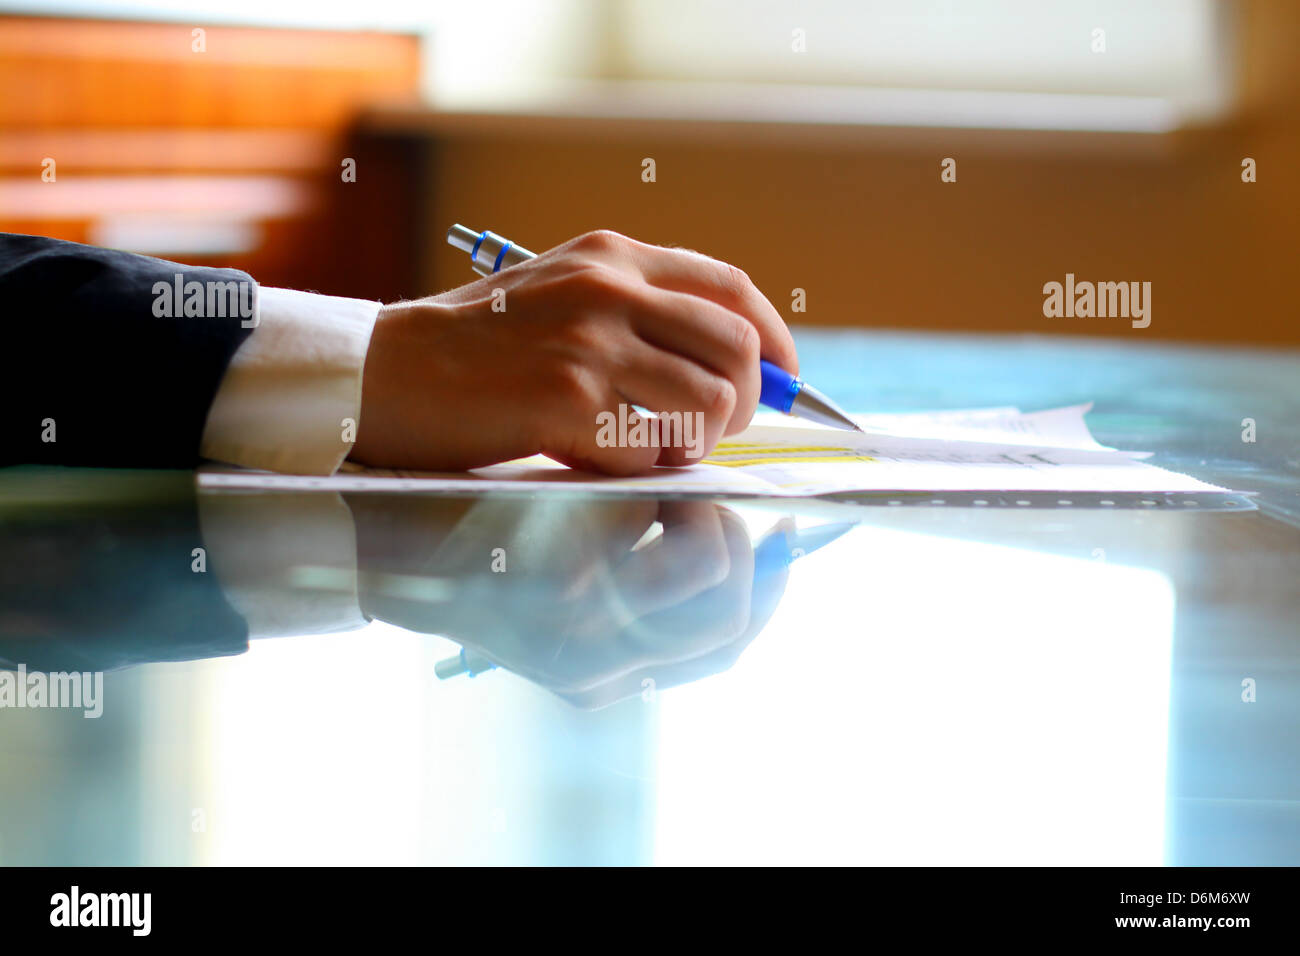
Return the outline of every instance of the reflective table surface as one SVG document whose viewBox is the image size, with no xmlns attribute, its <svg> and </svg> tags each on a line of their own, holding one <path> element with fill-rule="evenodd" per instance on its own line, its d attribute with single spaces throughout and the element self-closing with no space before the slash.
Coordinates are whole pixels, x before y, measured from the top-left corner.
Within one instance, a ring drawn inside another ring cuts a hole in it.
<svg viewBox="0 0 1300 956">
<path fill-rule="evenodd" d="M 17 864 L 527 863 L 532 864 L 856 863 L 873 864 L 1300 864 L 1300 356 L 1072 341 L 803 332 L 798 338 L 806 375 L 849 407 L 886 411 L 1016 404 L 1027 410 L 1091 400 L 1096 438 L 1253 496 L 1102 507 L 859 502 L 602 499 L 559 497 L 197 493 L 190 473 L 7 469 L 0 480 L 0 675 L 82 674 L 81 706 L 0 706 L 0 863 Z"/>
</svg>

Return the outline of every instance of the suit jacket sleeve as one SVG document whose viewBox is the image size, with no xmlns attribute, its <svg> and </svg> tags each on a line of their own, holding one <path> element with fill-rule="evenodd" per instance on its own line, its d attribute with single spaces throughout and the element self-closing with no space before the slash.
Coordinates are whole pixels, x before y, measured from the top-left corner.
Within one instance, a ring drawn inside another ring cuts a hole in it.
<svg viewBox="0 0 1300 956">
<path fill-rule="evenodd" d="M 175 290 L 178 274 L 183 284 L 237 283 L 256 315 L 256 284 L 245 272 L 188 266 L 153 258 L 40 237 L 0 234 L 0 312 L 7 359 L 0 374 L 0 464 L 30 463 L 129 467 L 192 467 L 197 461 L 207 413 L 233 355 L 250 333 L 255 320 L 243 314 L 183 315 L 183 301 L 159 307 L 158 282 Z"/>
</svg>

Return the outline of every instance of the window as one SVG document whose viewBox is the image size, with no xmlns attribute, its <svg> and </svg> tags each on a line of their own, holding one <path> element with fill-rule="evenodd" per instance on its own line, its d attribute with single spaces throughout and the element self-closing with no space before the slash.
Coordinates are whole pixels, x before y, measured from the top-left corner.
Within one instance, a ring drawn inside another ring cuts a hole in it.
<svg viewBox="0 0 1300 956">
<path fill-rule="evenodd" d="M 51 0 L 46 12 L 76 15 L 401 31 L 422 34 L 426 50 L 425 87 L 429 100 L 445 108 L 789 120 L 842 123 L 1163 131 L 1186 122 L 1203 121 L 1223 112 L 1229 98 L 1230 5 L 1220 0 L 1092 0 L 1087 4 L 1060 0 L 498 0 L 490 6 L 391 0 L 334 6 L 299 0 L 269 6 L 258 0 L 117 0 Z"/>
</svg>

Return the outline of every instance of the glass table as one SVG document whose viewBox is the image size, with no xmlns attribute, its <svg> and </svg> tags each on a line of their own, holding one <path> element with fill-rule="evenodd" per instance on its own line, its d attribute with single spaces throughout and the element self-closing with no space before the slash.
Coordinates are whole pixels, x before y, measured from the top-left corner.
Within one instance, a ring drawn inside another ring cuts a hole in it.
<svg viewBox="0 0 1300 956">
<path fill-rule="evenodd" d="M 0 707 L 0 862 L 11 864 L 481 863 L 489 864 L 804 863 L 921 864 L 1298 864 L 1300 852 L 1300 355 L 1092 341 L 800 331 L 805 374 L 848 407 L 885 411 L 1012 405 L 1027 409 L 1095 401 L 1088 423 L 1101 443 L 1156 452 L 1152 461 L 1251 495 L 1214 502 L 1068 506 L 909 502 L 597 499 L 574 496 L 196 493 L 190 473 L 18 468 L 0 472 L 0 652 L 10 674 L 83 674 L 79 706 Z"/>
</svg>

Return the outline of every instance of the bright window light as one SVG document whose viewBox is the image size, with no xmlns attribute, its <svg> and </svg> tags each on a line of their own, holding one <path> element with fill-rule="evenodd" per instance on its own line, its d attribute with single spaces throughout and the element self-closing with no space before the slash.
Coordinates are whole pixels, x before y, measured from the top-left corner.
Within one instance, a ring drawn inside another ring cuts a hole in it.
<svg viewBox="0 0 1300 956">
<path fill-rule="evenodd" d="M 622 19 L 617 30 L 625 53 L 625 74 L 637 78 L 681 78 L 832 83 L 885 87 L 1173 97 L 1209 93 L 1209 68 L 1221 42 L 1212 0 L 1096 0 L 1086 4 L 1040 0 L 975 0 L 915 2 L 888 0 L 756 0 L 740 5 L 731 0 L 621 0 Z M 795 53 L 796 31 L 802 31 L 803 52 Z"/>
<path fill-rule="evenodd" d="M 1159 865 L 1164 861 L 1168 719 L 1174 607 L 1172 582 L 1158 572 L 999 546 L 876 529 L 861 529 L 795 565 L 781 610 L 728 673 L 660 694 L 655 861 L 662 864 Z"/>
<path fill-rule="evenodd" d="M 182 664 L 177 686 L 187 693 L 164 712 L 152 711 L 143 723 L 144 753 L 155 754 L 157 777 L 176 777 L 183 745 L 193 766 L 176 781 L 176 792 L 147 806 L 149 859 L 203 865 L 325 865 L 502 864 L 545 860 L 548 827 L 533 784 L 549 771 L 535 759 L 538 713 L 563 705 L 505 673 L 492 679 L 437 682 L 433 664 L 459 650 L 453 642 L 376 622 L 360 632 L 254 640 L 246 654 L 204 663 L 195 674 Z M 149 700 L 156 700 L 169 675 L 155 668 Z M 203 831 L 191 832 L 189 808 L 203 813 Z M 177 735 L 177 724 L 188 725 L 187 734 Z"/>
<path fill-rule="evenodd" d="M 963 0 L 959 2 L 901 2 L 897 0 L 756 0 L 741 7 L 728 0 L 620 0 L 620 75 L 632 79 L 857 87 L 874 93 L 859 106 L 863 122 L 900 124 L 1161 131 L 1186 120 L 1208 118 L 1224 110 L 1227 100 L 1225 23 L 1212 0 L 1100 0 L 1086 4 L 1029 0 Z M 911 95 L 944 104 L 912 113 Z M 815 114 L 820 96 L 809 99 Z M 944 112 L 967 118 L 952 122 Z"/>
<path fill-rule="evenodd" d="M 423 37 L 425 94 L 442 109 L 496 110 L 894 125 L 1163 132 L 1185 122 L 1212 119 L 1229 105 L 1230 8 L 1213 0 L 1093 0 L 1087 4 L 1048 0 L 497 0 L 488 11 L 466 4 L 392 0 L 340 5 L 294 0 L 269 5 L 259 0 L 48 0 L 43 12 L 66 15 L 274 26 L 393 30 Z M 0 9 L 26 10 L 22 0 L 0 0 Z"/>
</svg>

